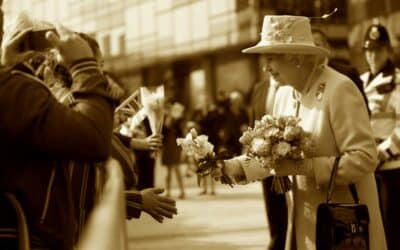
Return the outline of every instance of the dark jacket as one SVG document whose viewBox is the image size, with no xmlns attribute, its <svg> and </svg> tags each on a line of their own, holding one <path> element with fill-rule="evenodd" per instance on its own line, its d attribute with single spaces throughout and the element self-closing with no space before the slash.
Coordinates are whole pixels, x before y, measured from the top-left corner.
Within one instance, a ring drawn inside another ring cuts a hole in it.
<svg viewBox="0 0 400 250">
<path fill-rule="evenodd" d="M 74 232 L 77 224 L 74 220 L 70 184 L 67 180 L 68 172 L 66 167 L 56 162 L 69 160 L 90 161 L 101 161 L 108 158 L 113 120 L 112 117 L 113 111 L 106 93 L 107 84 L 106 80 L 99 71 L 87 69 L 75 75 L 71 88 L 77 103 L 70 109 L 56 100 L 45 85 L 33 75 L 25 65 L 19 65 L 12 69 L 1 73 L 0 84 L 0 190 L 13 192 L 21 203 L 26 214 L 32 239 L 37 239 L 52 249 L 72 249 Z"/>
</svg>

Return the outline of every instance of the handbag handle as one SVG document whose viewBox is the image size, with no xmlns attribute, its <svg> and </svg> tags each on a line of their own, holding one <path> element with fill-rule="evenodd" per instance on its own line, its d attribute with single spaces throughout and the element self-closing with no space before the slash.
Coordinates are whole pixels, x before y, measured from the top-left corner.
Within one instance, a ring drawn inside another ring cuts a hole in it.
<svg viewBox="0 0 400 250">
<path fill-rule="evenodd" d="M 333 190 L 335 185 L 335 181 L 338 167 L 341 156 L 337 156 L 335 159 L 331 174 L 329 182 L 328 190 L 327 195 L 327 203 L 331 203 L 332 201 Z M 359 197 L 356 188 L 355 184 L 349 184 L 349 189 L 352 195 L 352 197 L 355 203 L 359 204 Z"/>
</svg>

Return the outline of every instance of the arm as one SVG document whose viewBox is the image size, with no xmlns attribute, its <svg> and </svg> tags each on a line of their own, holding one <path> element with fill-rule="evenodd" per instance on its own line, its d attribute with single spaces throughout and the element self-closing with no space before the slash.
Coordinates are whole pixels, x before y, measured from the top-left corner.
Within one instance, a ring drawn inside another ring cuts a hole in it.
<svg viewBox="0 0 400 250">
<path fill-rule="evenodd" d="M 75 75 L 72 89 L 77 102 L 72 109 L 58 102 L 51 94 L 47 88 L 40 83 L 19 74 L 12 75 L 10 80 L 3 84 L 0 89 L 0 99 L 1 106 L 0 115 L 3 119 L 0 126 L 10 140 L 35 149 L 48 155 L 64 159 L 83 160 L 105 160 L 109 152 L 112 124 L 112 108 L 109 102 L 105 97 L 105 92 L 107 85 L 105 78 L 97 70 L 89 69 Z"/>
<path fill-rule="evenodd" d="M 158 188 L 148 188 L 141 191 L 131 190 L 125 192 L 127 199 L 128 208 L 136 214 L 131 214 L 131 216 L 138 215 L 138 210 L 142 210 L 147 213 L 160 223 L 164 222 L 163 221 L 164 217 L 172 218 L 174 214 L 177 214 L 176 204 L 174 200 L 167 197 L 160 196 L 165 190 Z"/>
<path fill-rule="evenodd" d="M 368 114 L 364 108 L 365 104 L 360 94 L 352 83 L 340 84 L 337 89 L 333 90 L 333 94 L 328 104 L 329 118 L 339 152 L 342 156 L 339 166 L 336 181 L 337 185 L 343 185 L 359 181 L 363 176 L 374 171 L 377 164 L 376 148 L 369 123 Z M 260 163 L 254 160 L 250 160 L 245 155 L 225 161 L 224 171 L 231 176 L 243 183 L 261 179 L 273 175 L 283 176 L 292 175 L 302 175 L 315 178 L 318 185 L 327 184 L 329 180 L 335 156 L 328 156 L 308 158 L 300 162 L 295 162 L 291 160 L 286 160 L 279 162 L 279 166 L 274 173 L 263 168 Z M 354 114 L 358 114 L 357 119 L 352 119 Z"/>
</svg>

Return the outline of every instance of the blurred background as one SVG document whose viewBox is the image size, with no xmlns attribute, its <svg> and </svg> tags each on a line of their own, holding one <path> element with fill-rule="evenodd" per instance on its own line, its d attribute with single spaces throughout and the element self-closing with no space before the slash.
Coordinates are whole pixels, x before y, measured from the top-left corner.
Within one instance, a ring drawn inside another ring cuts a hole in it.
<svg viewBox="0 0 400 250">
<path fill-rule="evenodd" d="M 338 8 L 335 14 L 326 19 L 312 18 L 312 25 L 326 33 L 335 56 L 348 60 L 362 73 L 367 69 L 362 49 L 365 31 L 370 24 L 379 22 L 388 28 L 394 51 L 395 64 L 400 63 L 400 0 L 395 0 L 0 0 L 2 8 L 0 20 L 3 29 L 20 11 L 27 11 L 32 17 L 53 22 L 59 22 L 76 31 L 87 33 L 96 38 L 105 57 L 105 68 L 116 75 L 128 93 L 132 93 L 142 86 L 156 86 L 164 83 L 166 94 L 185 106 L 185 112 L 191 113 L 227 98 L 233 92 L 242 94 L 244 106 L 248 106 L 253 85 L 268 78 L 263 71 L 263 59 L 257 54 L 242 54 L 240 50 L 255 44 L 259 41 L 263 16 L 267 14 L 289 14 L 319 17 Z M 195 175 L 185 170 L 186 199 L 182 187 L 178 207 L 179 213 L 177 217 L 160 225 L 145 214 L 138 220 L 129 221 L 128 230 L 130 249 L 154 249 L 175 250 L 184 249 L 239 250 L 264 249 L 268 241 L 268 226 L 266 222 L 261 185 L 256 183 L 232 189 L 221 184 L 210 184 L 211 195 L 207 196 L 206 183 L 200 193 Z M 165 186 L 166 168 L 157 167 L 155 173 L 156 186 Z M 172 196 L 176 197 L 178 192 L 177 185 L 173 184 Z M 215 123 L 204 123 L 206 128 L 213 127 Z"/>
<path fill-rule="evenodd" d="M 72 29 L 93 35 L 98 41 L 105 56 L 107 68 L 119 76 L 126 89 L 131 92 L 141 85 L 157 85 L 168 82 L 168 86 L 182 103 L 190 110 L 216 99 L 221 91 L 229 93 L 235 90 L 242 92 L 246 101 L 255 82 L 262 80 L 262 73 L 258 56 L 240 54 L 241 49 L 254 44 L 258 41 L 264 14 L 290 14 L 310 16 L 320 16 L 338 7 L 338 12 L 326 20 L 314 19 L 313 25 L 327 33 L 336 55 L 349 59 L 362 73 L 366 67 L 362 53 L 362 43 L 366 27 L 372 22 L 380 21 L 389 28 L 396 55 L 400 52 L 397 41 L 400 34 L 400 1 L 396 0 L 223 0 L 2 0 L 2 5 L 4 26 L 17 13 L 23 10 L 28 10 L 29 14 L 35 17 L 53 22 L 58 21 Z"/>
</svg>

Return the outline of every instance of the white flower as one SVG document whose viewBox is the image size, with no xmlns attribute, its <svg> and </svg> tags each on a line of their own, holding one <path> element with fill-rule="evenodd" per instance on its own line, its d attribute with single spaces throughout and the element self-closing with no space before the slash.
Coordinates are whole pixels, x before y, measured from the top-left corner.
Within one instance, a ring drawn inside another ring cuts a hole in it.
<svg viewBox="0 0 400 250">
<path fill-rule="evenodd" d="M 281 141 L 273 147 L 273 152 L 276 157 L 277 158 L 281 158 L 285 157 L 289 153 L 291 149 L 291 145 L 289 143 L 282 141 Z"/>
<path fill-rule="evenodd" d="M 300 137 L 302 133 L 302 129 L 299 127 L 290 126 L 286 126 L 284 130 L 283 135 L 284 140 L 288 141 L 292 141 L 296 139 L 300 138 Z"/>
<path fill-rule="evenodd" d="M 265 156 L 269 155 L 271 150 L 271 146 L 267 141 L 262 138 L 255 137 L 251 142 L 251 144 L 250 148 L 251 152 L 259 156 Z"/>
</svg>

